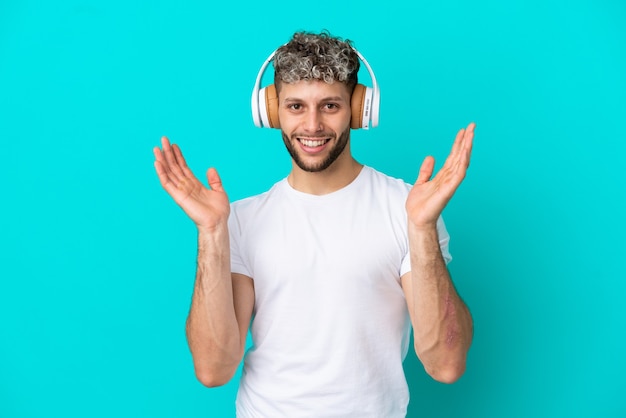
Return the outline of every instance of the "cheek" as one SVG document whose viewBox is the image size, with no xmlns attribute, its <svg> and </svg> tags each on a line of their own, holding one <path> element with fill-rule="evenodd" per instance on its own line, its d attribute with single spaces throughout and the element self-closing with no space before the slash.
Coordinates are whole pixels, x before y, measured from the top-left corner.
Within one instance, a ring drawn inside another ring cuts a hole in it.
<svg viewBox="0 0 626 418">
<path fill-rule="evenodd" d="M 295 132 L 296 128 L 292 122 L 288 120 L 282 119 L 279 118 L 280 128 L 282 131 L 288 135 L 290 135 Z"/>
<path fill-rule="evenodd" d="M 279 108 L 277 114 L 280 124 L 281 128 L 283 129 L 287 127 L 293 127 L 294 125 L 294 119 L 293 115 L 290 115 L 286 110 Z"/>
<path fill-rule="evenodd" d="M 343 117 L 339 120 L 334 122 L 333 129 L 338 135 L 350 130 L 351 124 L 351 115 L 349 114 Z"/>
</svg>

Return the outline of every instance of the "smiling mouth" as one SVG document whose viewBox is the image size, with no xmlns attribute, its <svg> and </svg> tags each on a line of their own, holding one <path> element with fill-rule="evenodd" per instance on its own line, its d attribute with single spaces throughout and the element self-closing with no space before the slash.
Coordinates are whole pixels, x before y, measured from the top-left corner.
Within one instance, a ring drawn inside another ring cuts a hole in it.
<svg viewBox="0 0 626 418">
<path fill-rule="evenodd" d="M 312 147 L 310 148 L 319 147 L 325 144 L 330 140 L 329 138 L 315 139 L 298 138 L 297 140 L 302 144 L 307 147 Z"/>
</svg>

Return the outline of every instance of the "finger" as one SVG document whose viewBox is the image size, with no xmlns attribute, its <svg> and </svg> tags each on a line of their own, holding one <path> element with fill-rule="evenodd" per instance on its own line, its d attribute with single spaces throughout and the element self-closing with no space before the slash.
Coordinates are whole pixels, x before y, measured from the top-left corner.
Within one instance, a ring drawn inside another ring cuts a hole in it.
<svg viewBox="0 0 626 418">
<path fill-rule="evenodd" d="M 464 134 L 463 143 L 463 147 L 461 153 L 461 157 L 458 162 L 457 167 L 466 170 L 469 166 L 470 158 L 473 146 L 475 123 L 471 122 L 468 126 Z"/>
<path fill-rule="evenodd" d="M 167 137 L 163 136 L 162 139 L 162 146 L 165 164 L 164 164 L 167 171 L 170 177 L 175 177 L 178 181 L 184 176 L 180 168 L 175 156 L 171 145 Z"/>
<path fill-rule="evenodd" d="M 171 146 L 169 140 L 166 136 L 162 136 L 161 139 L 161 143 L 162 153 L 165 154 L 165 152 L 171 150 Z"/>
<path fill-rule="evenodd" d="M 161 148 L 157 147 L 154 148 L 154 151 L 156 159 L 161 162 L 165 169 L 169 171 L 169 163 L 166 157 L 166 153 L 171 152 L 171 146 L 167 137 L 163 136 L 161 139 Z"/>
<path fill-rule="evenodd" d="M 464 148 L 467 152 L 471 154 L 472 149 L 473 145 L 473 141 L 476 123 L 472 122 L 468 125 L 465 136 L 466 136 L 464 147 Z"/>
<path fill-rule="evenodd" d="M 422 163 L 419 172 L 416 182 L 416 184 L 422 184 L 430 180 L 434 169 L 434 158 L 431 156 L 427 156 Z"/>
<path fill-rule="evenodd" d="M 448 174 L 447 178 L 453 179 L 453 182 L 460 183 L 465 176 L 469 163 L 469 154 L 467 151 L 463 151 L 456 157 L 453 163 L 450 167 L 447 167 L 446 173 Z"/>
<path fill-rule="evenodd" d="M 164 158 L 160 148 L 159 147 L 155 147 L 153 148 L 153 152 L 156 161 L 160 161 L 162 162 Z"/>
<path fill-rule="evenodd" d="M 215 191 L 224 192 L 224 190 L 221 179 L 216 169 L 214 168 L 209 168 L 207 172 L 207 175 L 208 183 L 211 189 Z"/>
<path fill-rule="evenodd" d="M 472 141 L 474 133 L 475 123 L 471 122 L 465 129 L 460 129 L 457 133 L 451 151 L 442 168 L 448 168 L 454 171 L 458 170 L 461 167 L 465 168 L 466 167 L 464 154 L 471 153 Z"/>
<path fill-rule="evenodd" d="M 153 151 L 155 158 L 155 166 L 160 169 L 156 172 L 162 176 L 166 176 L 168 180 L 173 182 L 174 186 L 178 187 L 179 181 L 177 176 L 173 174 L 171 169 L 170 164 L 166 158 L 164 150 L 170 148 L 169 142 L 166 137 L 162 137 L 162 145 L 164 149 L 163 151 L 158 147 L 154 147 Z M 160 163 L 157 167 L 156 162 Z"/>
<path fill-rule="evenodd" d="M 180 148 L 178 145 L 174 144 L 172 147 L 175 158 L 184 175 L 189 178 L 195 178 L 194 174 L 191 171 L 188 166 Z"/>
<path fill-rule="evenodd" d="M 161 148 L 157 146 L 153 148 L 153 152 L 156 160 L 161 162 L 166 165 L 164 153 L 164 150 L 170 147 L 167 137 L 163 136 L 161 139 Z"/>
<path fill-rule="evenodd" d="M 172 194 L 173 191 L 177 189 L 176 184 L 173 183 L 163 163 L 157 160 L 154 163 L 155 168 L 161 185 L 168 193 Z"/>
<path fill-rule="evenodd" d="M 466 129 L 460 129 L 457 133 L 450 152 L 443 164 L 442 170 L 454 170 L 454 169 L 458 163 L 459 156 L 463 149 L 463 142 L 466 131 Z"/>
<path fill-rule="evenodd" d="M 166 181 L 171 181 L 169 173 L 170 171 L 167 162 L 164 157 L 163 153 L 159 147 L 153 147 L 153 151 L 155 158 L 155 168 L 160 179 L 162 184 Z"/>
<path fill-rule="evenodd" d="M 450 155 L 456 155 L 462 147 L 462 145 L 466 129 L 460 129 L 457 133 L 451 149 Z"/>
</svg>

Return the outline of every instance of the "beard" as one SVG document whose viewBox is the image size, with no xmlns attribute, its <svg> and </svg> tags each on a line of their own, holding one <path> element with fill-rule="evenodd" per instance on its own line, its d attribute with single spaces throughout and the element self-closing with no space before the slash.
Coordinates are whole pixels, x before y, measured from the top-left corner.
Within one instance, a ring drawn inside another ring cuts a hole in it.
<svg viewBox="0 0 626 418">
<path fill-rule="evenodd" d="M 309 172 L 320 172 L 331 166 L 343 152 L 349 140 L 350 134 L 350 127 L 348 127 L 339 137 L 335 145 L 330 150 L 326 158 L 320 162 L 314 163 L 306 163 L 298 152 L 297 147 L 298 146 L 293 143 L 298 142 L 297 137 L 300 135 L 294 134 L 290 137 L 283 131 L 281 130 L 282 137 L 285 145 L 291 157 L 298 167 L 303 170 Z M 330 138 L 331 141 L 336 138 L 336 134 L 333 133 L 329 135 L 319 135 L 319 137 Z"/>
</svg>

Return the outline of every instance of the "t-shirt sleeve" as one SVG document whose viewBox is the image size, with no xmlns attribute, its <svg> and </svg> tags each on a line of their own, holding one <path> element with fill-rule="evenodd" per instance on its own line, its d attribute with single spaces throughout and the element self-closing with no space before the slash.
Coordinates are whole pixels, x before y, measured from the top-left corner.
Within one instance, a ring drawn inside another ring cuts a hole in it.
<svg viewBox="0 0 626 418">
<path fill-rule="evenodd" d="M 440 248 L 446 265 L 453 259 L 449 251 L 449 243 L 450 237 L 445 226 L 444 222 L 442 217 L 440 216 L 437 223 L 437 228 Z"/>
<path fill-rule="evenodd" d="M 237 216 L 236 208 L 231 205 L 231 211 L 228 221 L 230 247 L 231 273 L 237 273 L 252 277 L 250 270 L 244 261 L 245 257 L 242 251 L 242 241 L 241 243 L 242 230 L 241 225 Z"/>
<path fill-rule="evenodd" d="M 437 228 L 439 243 L 443 258 L 447 266 L 447 264 L 453 259 L 449 251 L 449 243 L 450 237 L 445 226 L 445 224 L 442 217 L 440 216 L 437 222 Z M 401 276 L 411 271 L 410 258 L 410 250 L 409 249 L 402 260 L 401 271 L 400 277 Z M 407 244 L 407 249 L 409 248 Z"/>
</svg>

